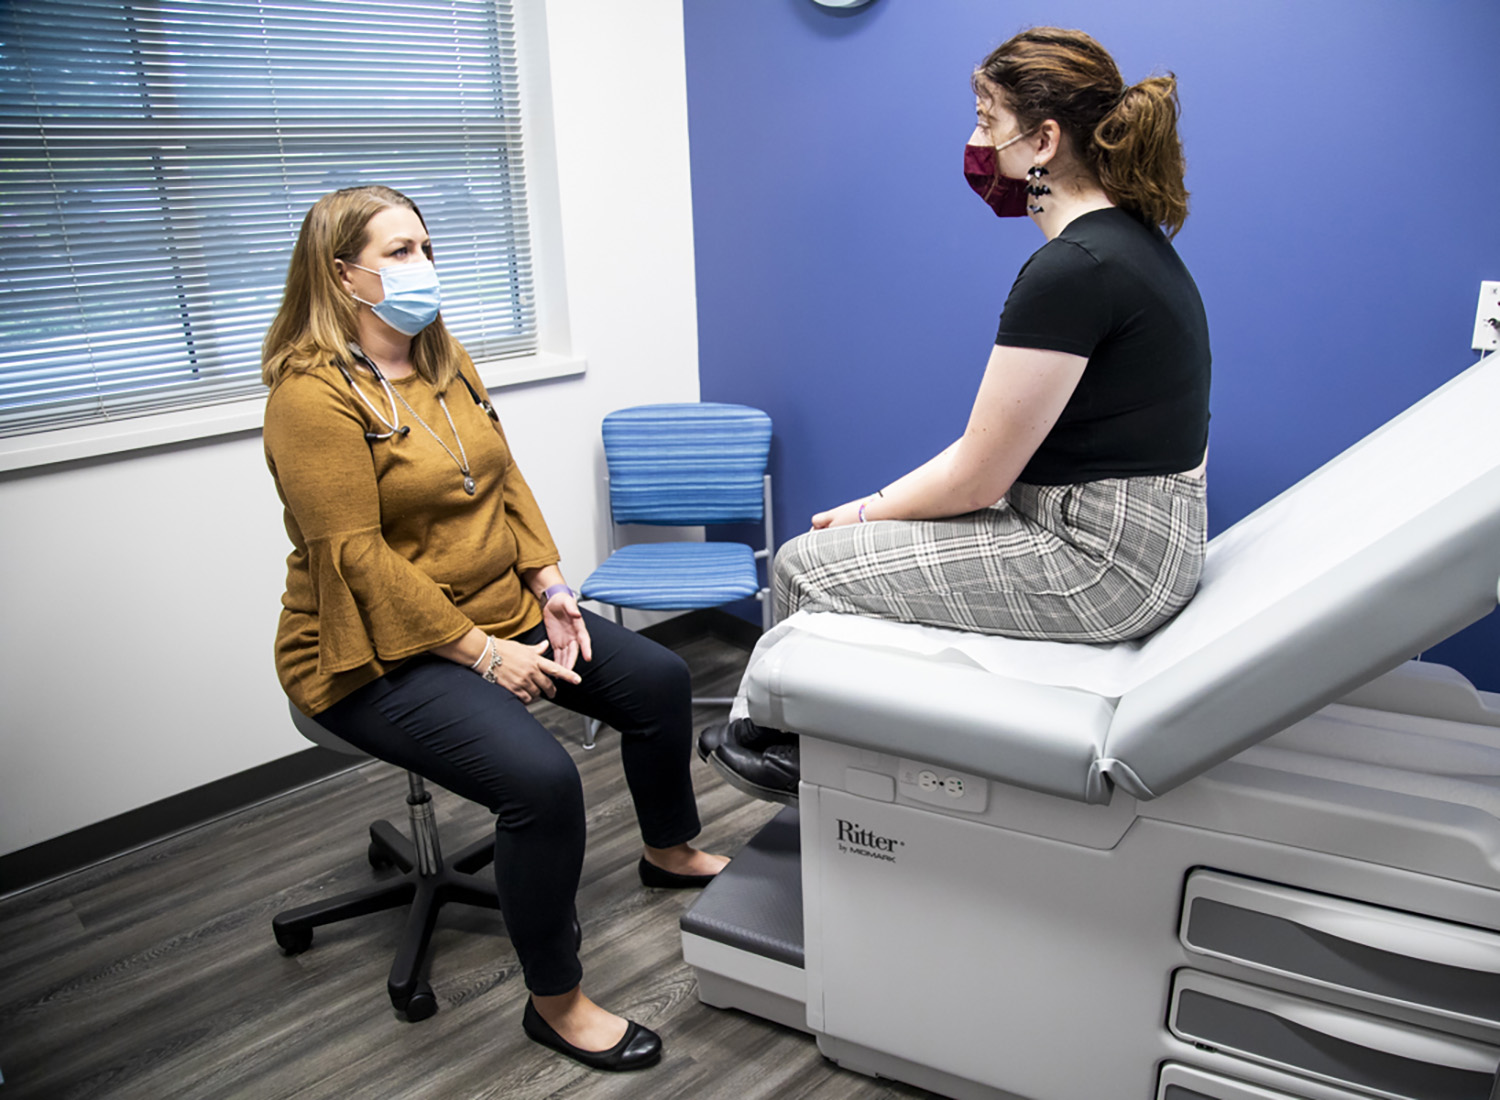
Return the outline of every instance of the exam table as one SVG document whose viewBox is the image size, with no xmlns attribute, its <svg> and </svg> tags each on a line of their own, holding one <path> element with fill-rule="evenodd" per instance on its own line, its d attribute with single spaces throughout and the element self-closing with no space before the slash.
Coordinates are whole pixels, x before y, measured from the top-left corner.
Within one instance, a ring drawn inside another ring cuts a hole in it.
<svg viewBox="0 0 1500 1100">
<path fill-rule="evenodd" d="M 1410 658 L 1495 609 L 1500 571 L 1500 356 L 1472 368 L 1210 542 L 1199 595 L 1175 620 L 1143 642 L 1099 646 L 1004 639 L 827 613 L 795 615 L 765 637 L 750 668 L 749 711 L 757 723 L 801 733 L 800 804 L 775 817 L 682 918 L 682 944 L 706 1004 L 743 1010 L 812 1033 L 826 1056 L 848 1068 L 975 1100 L 1500 1100 L 1500 696 L 1477 691 L 1457 672 Z"/>
</svg>

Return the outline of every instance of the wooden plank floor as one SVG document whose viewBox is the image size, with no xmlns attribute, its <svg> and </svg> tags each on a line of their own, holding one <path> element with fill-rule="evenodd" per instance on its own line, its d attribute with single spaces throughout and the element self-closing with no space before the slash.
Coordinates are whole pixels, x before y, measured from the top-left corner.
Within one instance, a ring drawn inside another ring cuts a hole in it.
<svg viewBox="0 0 1500 1100">
<path fill-rule="evenodd" d="M 440 1012 L 417 1025 L 400 1021 L 389 1005 L 384 983 L 405 911 L 384 912 L 318 931 L 311 951 L 289 958 L 275 947 L 269 923 L 276 911 L 370 882 L 365 853 L 368 822 L 384 816 L 405 829 L 404 773 L 373 763 L 0 902 L 0 1100 L 91 1098 L 299 1098 L 476 1098 L 601 1100 L 614 1097 L 857 1100 L 930 1094 L 849 1073 L 823 1060 L 811 1038 L 740 1013 L 700 1005 L 693 975 L 681 958 L 677 924 L 693 893 L 644 890 L 636 878 L 639 838 L 618 761 L 618 734 L 604 729 L 594 753 L 577 747 L 582 719 L 545 705 L 537 713 L 569 747 L 582 772 L 589 810 L 587 850 L 579 896 L 586 988 L 597 1000 L 660 1031 L 667 1049 L 662 1065 L 638 1074 L 612 1075 L 588 1070 L 530 1043 L 518 1025 L 527 993 L 498 914 L 450 907 L 440 917 L 431 979 Z M 778 807 L 744 798 L 694 759 L 705 848 L 733 854 Z M 732 692 L 746 655 L 726 643 L 704 638 L 681 646 L 703 694 Z M 432 787 L 445 846 L 451 852 L 493 828 L 484 809 Z"/>
</svg>

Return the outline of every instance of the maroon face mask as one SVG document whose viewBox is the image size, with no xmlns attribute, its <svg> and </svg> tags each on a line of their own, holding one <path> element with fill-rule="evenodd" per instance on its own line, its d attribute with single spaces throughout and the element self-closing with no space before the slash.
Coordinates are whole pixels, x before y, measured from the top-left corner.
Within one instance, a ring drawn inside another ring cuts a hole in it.
<svg viewBox="0 0 1500 1100">
<path fill-rule="evenodd" d="M 997 148 L 993 146 L 966 144 L 964 156 L 964 174 L 971 187 L 994 211 L 998 217 L 1020 217 L 1027 215 L 1028 195 L 1028 183 L 1025 179 L 1015 180 L 999 175 L 997 167 Z M 1018 135 L 1004 144 L 1008 145 L 1025 135 Z"/>
</svg>

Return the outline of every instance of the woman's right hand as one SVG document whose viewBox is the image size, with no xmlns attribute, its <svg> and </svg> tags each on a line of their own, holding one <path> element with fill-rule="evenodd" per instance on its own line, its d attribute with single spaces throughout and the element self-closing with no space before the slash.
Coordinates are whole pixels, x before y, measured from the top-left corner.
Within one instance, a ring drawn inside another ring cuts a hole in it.
<svg viewBox="0 0 1500 1100">
<path fill-rule="evenodd" d="M 860 511 L 861 505 L 867 505 L 869 498 L 862 498 L 841 505 L 835 508 L 815 514 L 811 519 L 812 530 L 819 530 L 828 528 L 855 524 L 861 521 Z"/>
<path fill-rule="evenodd" d="M 555 679 L 575 684 L 582 682 L 580 675 L 541 655 L 548 649 L 550 642 L 545 640 L 530 645 L 496 638 L 493 643 L 496 653 L 503 659 L 495 672 L 495 681 L 526 704 L 543 695 L 550 699 L 556 695 Z"/>
</svg>

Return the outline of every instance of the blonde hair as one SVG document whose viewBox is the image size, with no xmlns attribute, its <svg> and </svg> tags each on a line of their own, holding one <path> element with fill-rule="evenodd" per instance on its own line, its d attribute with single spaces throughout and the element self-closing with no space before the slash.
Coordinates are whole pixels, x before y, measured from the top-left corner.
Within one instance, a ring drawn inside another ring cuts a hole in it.
<svg viewBox="0 0 1500 1100">
<path fill-rule="evenodd" d="M 1069 137 L 1074 152 L 1114 204 L 1175 236 L 1187 219 L 1189 194 L 1184 185 L 1185 163 L 1177 126 L 1181 107 L 1173 74 L 1153 76 L 1127 88 L 1111 55 L 1094 39 L 1082 31 L 1045 27 L 1022 31 L 995 49 L 974 72 L 972 83 L 982 97 L 998 91 L 1026 133 L 1052 118 Z"/>
<path fill-rule="evenodd" d="M 370 185 L 334 191 L 320 198 L 305 216 L 290 258 L 283 300 L 262 344 L 262 381 L 269 387 L 288 372 L 335 364 L 352 370 L 355 364 L 348 345 L 358 339 L 358 305 L 344 286 L 333 261 L 354 262 L 369 242 L 368 223 L 380 210 L 404 205 L 421 219 L 420 211 L 411 199 L 389 187 Z M 465 353 L 439 317 L 412 339 L 412 362 L 416 371 L 442 393 L 457 376 Z"/>
</svg>

